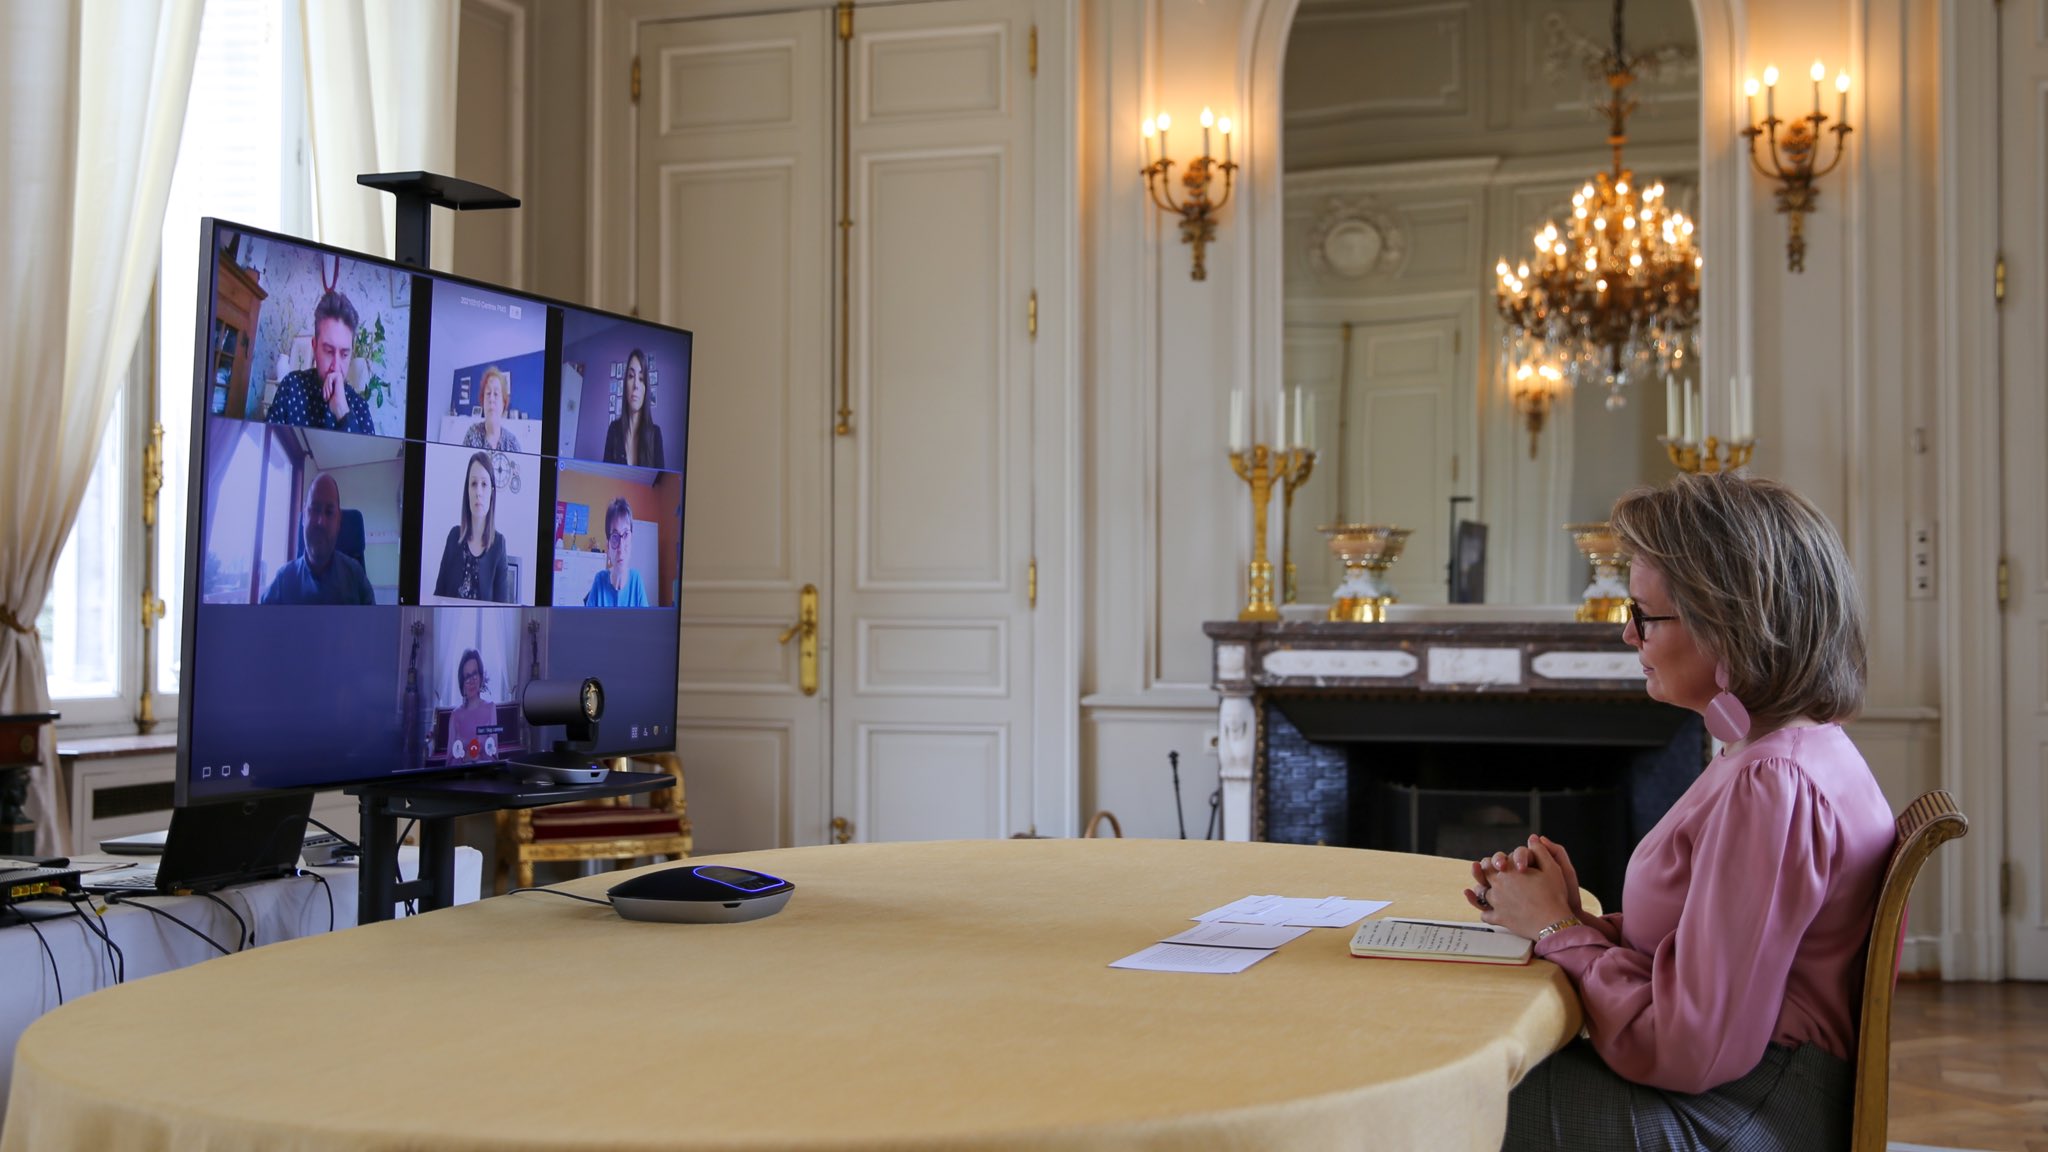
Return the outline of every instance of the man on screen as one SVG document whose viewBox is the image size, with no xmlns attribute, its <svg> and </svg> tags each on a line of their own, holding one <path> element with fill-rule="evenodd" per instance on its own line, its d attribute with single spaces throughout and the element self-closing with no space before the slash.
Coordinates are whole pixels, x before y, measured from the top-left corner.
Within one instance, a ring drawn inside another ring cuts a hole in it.
<svg viewBox="0 0 2048 1152">
<path fill-rule="evenodd" d="M 630 568 L 633 525 L 632 507 L 622 498 L 615 498 L 608 507 L 605 516 L 607 549 L 605 570 L 598 573 L 583 603 L 589 607 L 649 607 L 638 572 Z"/>
<path fill-rule="evenodd" d="M 303 550 L 301 555 L 281 567 L 260 600 L 262 604 L 315 605 L 374 605 L 374 590 L 362 566 L 349 555 L 336 551 L 342 512 L 337 482 L 321 473 L 309 487 L 302 520 Z"/>
<path fill-rule="evenodd" d="M 319 300 L 314 311 L 313 368 L 293 371 L 280 381 L 268 412 L 267 422 L 367 434 L 374 433 L 368 401 L 347 384 L 359 317 L 349 298 L 336 289 L 330 289 Z"/>
</svg>

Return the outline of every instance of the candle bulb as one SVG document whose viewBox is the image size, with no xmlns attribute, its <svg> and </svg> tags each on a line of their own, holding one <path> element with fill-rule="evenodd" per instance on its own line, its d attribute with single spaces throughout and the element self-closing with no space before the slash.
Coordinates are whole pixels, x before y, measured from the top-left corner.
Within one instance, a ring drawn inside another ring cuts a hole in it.
<svg viewBox="0 0 2048 1152">
<path fill-rule="evenodd" d="M 1275 424 L 1271 432 L 1274 447 L 1282 448 L 1287 435 L 1287 399 L 1284 387 L 1278 391 L 1276 399 Z"/>
<path fill-rule="evenodd" d="M 1775 88 L 1779 75 L 1778 70 L 1773 66 L 1767 66 L 1764 72 L 1763 77 L 1766 99 L 1766 121 L 1775 121 Z"/>
<path fill-rule="evenodd" d="M 1667 400 L 1666 439 L 1675 441 L 1679 439 L 1680 404 L 1676 380 L 1671 374 L 1667 373 L 1665 377 Z"/>
<path fill-rule="evenodd" d="M 1214 123 L 1215 118 L 1210 108 L 1205 105 L 1200 116 L 1200 121 L 1203 131 L 1203 139 L 1202 158 L 1207 159 L 1210 155 L 1210 130 Z"/>
<path fill-rule="evenodd" d="M 1148 118 L 1143 121 L 1141 132 L 1144 141 L 1145 159 L 1148 168 L 1153 162 L 1153 144 L 1157 129 L 1154 119 Z"/>
<path fill-rule="evenodd" d="M 1316 415 L 1316 394 L 1310 392 L 1307 396 L 1307 436 L 1304 447 L 1313 454 L 1314 448 L 1314 436 L 1317 422 Z"/>
<path fill-rule="evenodd" d="M 1821 83 L 1826 75 L 1824 65 L 1817 58 L 1809 71 L 1813 86 L 1813 111 L 1816 116 L 1821 115 Z"/>
<path fill-rule="evenodd" d="M 1167 142 L 1167 136 L 1171 121 L 1170 114 L 1161 112 L 1156 119 L 1159 136 L 1159 154 L 1162 162 L 1170 162 L 1170 153 Z"/>
<path fill-rule="evenodd" d="M 1839 95 L 1839 108 L 1838 123 L 1847 126 L 1847 114 L 1848 92 L 1850 85 L 1850 80 L 1845 71 L 1837 75 L 1835 85 Z"/>
<path fill-rule="evenodd" d="M 1229 448 L 1232 453 L 1242 453 L 1245 446 L 1245 396 L 1242 389 L 1233 388 L 1230 395 L 1229 422 Z"/>
<path fill-rule="evenodd" d="M 1232 122 L 1229 117 L 1222 117 L 1218 123 L 1219 131 L 1223 138 L 1224 156 L 1225 165 L 1231 163 L 1231 142 Z M 1842 82 L 1846 85 L 1846 76 Z"/>
<path fill-rule="evenodd" d="M 1697 442 L 1694 432 L 1695 422 L 1695 412 L 1694 391 L 1689 383 L 1684 387 L 1681 434 L 1681 438 L 1684 443 L 1691 444 Z"/>
<path fill-rule="evenodd" d="M 1752 76 L 1746 81 L 1745 90 L 1747 124 L 1753 125 L 1757 122 L 1754 112 L 1754 99 L 1760 87 L 1759 82 Z"/>
<path fill-rule="evenodd" d="M 1295 391 L 1293 419 L 1294 417 L 1292 445 L 1298 448 L 1305 447 L 1303 412 L 1304 402 L 1304 390 L 1298 386 Z"/>
</svg>

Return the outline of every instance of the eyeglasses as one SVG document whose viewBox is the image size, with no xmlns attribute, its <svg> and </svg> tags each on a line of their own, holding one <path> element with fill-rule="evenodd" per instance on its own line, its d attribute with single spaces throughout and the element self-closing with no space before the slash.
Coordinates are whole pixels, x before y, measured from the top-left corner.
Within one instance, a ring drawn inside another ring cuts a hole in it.
<svg viewBox="0 0 2048 1152">
<path fill-rule="evenodd" d="M 607 534 L 608 543 L 613 547 L 618 547 L 629 541 L 631 536 L 631 531 L 624 532 L 611 532 Z"/>
<path fill-rule="evenodd" d="M 1647 625 L 1652 622 L 1673 621 L 1680 619 L 1677 615 L 1646 615 L 1642 613 L 1638 604 L 1632 599 L 1627 602 L 1627 610 L 1630 621 L 1641 639 L 1647 640 L 1648 634 Z"/>
</svg>

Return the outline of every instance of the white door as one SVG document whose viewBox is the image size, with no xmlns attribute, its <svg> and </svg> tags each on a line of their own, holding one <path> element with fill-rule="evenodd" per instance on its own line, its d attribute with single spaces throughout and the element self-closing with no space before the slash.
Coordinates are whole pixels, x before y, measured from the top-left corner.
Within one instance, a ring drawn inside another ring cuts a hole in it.
<svg viewBox="0 0 2048 1152">
<path fill-rule="evenodd" d="M 679 724 L 699 852 L 819 842 L 1007 835 L 1031 827 L 1032 352 L 1027 324 L 1033 269 L 1032 0 L 961 0 L 856 9 L 849 52 L 847 435 L 835 435 L 838 133 L 835 21 L 829 10 L 695 20 L 667 18 L 685 5 L 635 4 L 608 51 L 639 55 L 632 262 L 644 311 L 696 331 Z M 819 589 L 820 691 L 803 695 L 797 643 L 778 644 L 808 583 Z"/>
<path fill-rule="evenodd" d="M 845 835 L 865 841 L 1003 836 L 1032 828 L 1032 345 L 1028 324 L 1034 270 L 1032 14 L 1031 0 L 950 0 L 856 9 L 851 47 L 851 435 L 835 438 L 833 636 L 833 797 Z"/>
<path fill-rule="evenodd" d="M 2041 174 L 2048 155 L 2048 28 L 2038 5 L 2001 7 L 2001 250 L 2010 270 L 2000 316 L 2003 425 L 2004 552 L 2010 564 L 2010 597 L 2004 618 L 2006 793 L 2003 815 L 2013 898 L 2006 913 L 2008 978 L 2048 980 L 2048 835 L 2048 788 L 2042 780 L 2048 768 L 2048 459 L 2048 370 L 2048 191 Z"/>
<path fill-rule="evenodd" d="M 1289 323 L 1287 385 L 1315 394 L 1317 411 L 1340 414 L 1334 433 L 1315 445 L 1318 455 L 1312 476 L 1296 494 L 1289 547 L 1297 568 L 1300 603 L 1326 603 L 1345 573 L 1316 527 L 1338 520 L 1397 525 L 1411 530 L 1401 556 L 1386 575 L 1401 603 L 1442 603 L 1447 599 L 1446 570 L 1451 495 L 1475 490 L 1469 475 L 1459 478 L 1460 462 L 1474 459 L 1470 404 L 1460 405 L 1459 394 L 1472 378 L 1466 329 L 1471 327 L 1468 302 L 1439 301 L 1432 315 L 1397 316 L 1383 306 L 1358 302 L 1346 354 L 1340 324 L 1302 318 Z M 1461 514 L 1475 517 L 1469 504 Z M 1281 512 L 1277 493 L 1273 513 Z"/>
<path fill-rule="evenodd" d="M 830 26 L 827 15 L 815 12 L 699 21 L 647 21 L 637 24 L 641 87 L 632 171 L 635 297 L 642 315 L 693 330 L 691 429 L 686 496 L 678 730 L 698 853 L 821 842 L 828 822 L 829 790 L 822 771 L 828 745 L 826 697 L 802 692 L 798 644 L 778 639 L 797 618 L 803 588 L 830 580 L 829 459 L 832 430 L 828 393 L 831 307 Z"/>
</svg>

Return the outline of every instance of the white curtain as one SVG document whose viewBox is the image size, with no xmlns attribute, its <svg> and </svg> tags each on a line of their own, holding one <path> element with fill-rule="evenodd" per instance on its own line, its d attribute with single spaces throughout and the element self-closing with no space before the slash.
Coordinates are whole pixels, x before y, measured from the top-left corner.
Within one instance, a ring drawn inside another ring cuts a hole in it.
<svg viewBox="0 0 2048 1152">
<path fill-rule="evenodd" d="M 360 186 L 356 177 L 365 173 L 420 170 L 455 176 L 455 116 L 460 0 L 302 0 L 308 101 L 313 157 L 315 240 L 391 258 L 395 245 L 394 201 L 389 194 Z M 449 214 L 436 209 L 432 223 L 432 267 L 448 269 L 453 250 Z"/>
<path fill-rule="evenodd" d="M 9 417 L 0 423 L 0 713 L 40 712 L 49 708 L 44 658 L 33 622 L 48 593 L 58 555 L 77 514 L 114 399 L 126 380 L 158 265 L 164 207 L 184 119 L 200 24 L 201 0 L 170 0 L 146 6 L 115 0 L 0 0 L 0 293 L 0 403 Z M 69 853 L 68 810 L 53 752 L 32 776 L 39 852 Z"/>
</svg>

